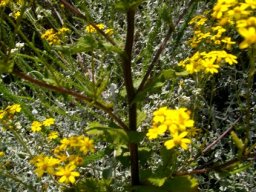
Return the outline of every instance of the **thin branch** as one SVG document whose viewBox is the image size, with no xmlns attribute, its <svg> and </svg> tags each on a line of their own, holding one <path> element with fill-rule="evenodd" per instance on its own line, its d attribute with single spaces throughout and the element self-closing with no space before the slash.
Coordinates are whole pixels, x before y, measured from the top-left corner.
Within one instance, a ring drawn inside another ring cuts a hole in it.
<svg viewBox="0 0 256 192">
<path fill-rule="evenodd" d="M 20 78 L 32 83 L 36 85 L 47 89 L 50 90 L 64 94 L 70 95 L 81 101 L 85 101 L 89 103 L 93 103 L 95 107 L 102 110 L 109 115 L 112 119 L 116 121 L 118 125 L 124 129 L 124 130 L 128 130 L 128 128 L 126 124 L 118 117 L 113 113 L 112 114 L 112 109 L 105 106 L 99 102 L 87 96 L 81 94 L 75 91 L 67 89 L 63 87 L 59 87 L 52 85 L 46 83 L 42 81 L 36 79 L 17 70 L 15 70 L 14 69 L 13 74 Z"/>
<path fill-rule="evenodd" d="M 225 162 L 221 164 L 216 164 L 208 168 L 199 169 L 195 169 L 190 171 L 179 171 L 173 174 L 172 176 L 183 176 L 188 175 L 203 174 L 208 173 L 212 171 L 220 172 L 224 170 L 226 170 L 233 165 L 239 162 L 244 161 L 255 161 L 255 154 L 249 154 L 245 156 L 244 155 L 243 159 L 242 159 L 235 157 L 232 159 Z M 249 158 L 254 158 L 250 160 L 249 159 Z"/>
<path fill-rule="evenodd" d="M 236 124 L 240 119 L 239 117 L 230 127 L 226 130 L 214 141 L 205 148 L 201 153 L 201 154 L 205 154 L 207 152 L 221 140 L 233 129 Z"/>
<path fill-rule="evenodd" d="M 192 6 L 195 1 L 196 0 L 191 0 L 188 5 L 188 8 L 187 8 L 185 9 L 179 17 L 175 24 L 175 26 L 172 25 L 174 24 L 171 24 L 167 33 L 165 37 L 159 47 L 151 63 L 148 68 L 146 73 L 143 78 L 142 82 L 141 82 L 137 91 L 136 90 L 136 95 L 141 91 L 142 91 L 145 86 L 145 85 L 151 74 L 157 62 L 158 61 L 161 54 L 165 48 L 172 34 L 175 30 L 175 29 L 181 20 L 187 12 L 188 9 L 190 7 Z"/>
</svg>

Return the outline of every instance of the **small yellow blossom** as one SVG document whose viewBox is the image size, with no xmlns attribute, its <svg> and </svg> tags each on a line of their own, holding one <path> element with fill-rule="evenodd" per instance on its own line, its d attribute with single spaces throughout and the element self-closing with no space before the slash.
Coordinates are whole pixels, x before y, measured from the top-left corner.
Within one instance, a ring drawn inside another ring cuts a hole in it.
<svg viewBox="0 0 256 192">
<path fill-rule="evenodd" d="M 85 29 L 86 32 L 91 33 L 95 33 L 96 31 L 96 29 L 91 25 L 87 25 Z M 96 24 L 97 27 L 102 30 L 103 29 L 105 28 L 105 25 L 103 24 Z"/>
<path fill-rule="evenodd" d="M 31 130 L 34 132 L 38 132 L 41 131 L 42 127 L 42 123 L 38 121 L 33 121 L 31 126 Z"/>
<path fill-rule="evenodd" d="M 20 11 L 18 11 L 14 13 L 13 12 L 13 16 L 16 21 L 20 16 L 21 15 Z"/>
<path fill-rule="evenodd" d="M 42 39 L 44 39 L 49 42 L 50 45 L 55 44 L 60 44 L 61 42 L 58 36 L 58 35 L 54 29 L 49 29 L 45 31 L 41 36 Z"/>
<path fill-rule="evenodd" d="M 147 134 L 146 135 L 149 139 L 150 140 L 155 139 L 160 135 L 164 134 L 165 133 L 167 129 L 167 125 L 163 125 L 165 124 L 158 126 L 159 127 L 154 127 L 149 129 Z"/>
<path fill-rule="evenodd" d="M 15 114 L 16 112 L 20 112 L 21 110 L 21 108 L 19 104 L 14 104 L 12 105 L 7 107 L 6 110 L 7 112 L 11 114 Z"/>
<path fill-rule="evenodd" d="M 70 29 L 66 27 L 63 27 L 59 29 L 58 32 L 59 35 L 66 34 L 64 33 L 70 32 Z"/>
<path fill-rule="evenodd" d="M 0 119 L 3 119 L 7 113 L 5 110 L 0 110 Z"/>
<path fill-rule="evenodd" d="M 75 168 L 77 167 L 73 164 L 69 164 L 64 167 L 60 167 L 59 166 L 58 171 L 56 171 L 55 175 L 60 177 L 59 182 L 62 183 L 73 183 L 71 184 L 75 183 L 75 177 L 76 177 L 80 176 L 79 172 L 73 170 L 77 169 Z"/>
<path fill-rule="evenodd" d="M 112 35 L 114 32 L 114 30 L 112 29 L 106 29 L 105 32 L 107 35 Z"/>
<path fill-rule="evenodd" d="M 91 140 L 87 137 L 83 137 L 82 139 L 81 137 L 80 143 L 79 141 L 80 146 L 79 150 L 85 155 L 89 152 L 93 152 L 95 151 L 94 147 L 93 140 Z"/>
<path fill-rule="evenodd" d="M 240 43 L 239 47 L 240 49 L 244 49 L 247 48 L 253 44 L 255 44 L 256 42 L 256 28 L 254 27 L 250 27 L 248 28 L 242 28 L 238 29 L 239 34 L 244 37 L 244 41 L 241 43 Z"/>
<path fill-rule="evenodd" d="M 212 73 L 210 74 L 218 73 L 218 68 L 221 66 L 214 64 L 215 58 L 210 58 L 212 59 L 208 59 L 202 60 L 202 65 L 203 65 L 205 69 L 204 69 L 206 73 Z"/>
<path fill-rule="evenodd" d="M 184 149 L 188 149 L 187 144 L 191 143 L 191 140 L 190 140 L 184 137 L 190 132 L 188 131 L 193 130 L 194 122 L 190 117 L 190 111 L 185 108 L 173 109 L 169 109 L 166 107 L 161 107 L 153 113 L 153 124 L 152 128 L 149 129 L 147 134 L 146 135 L 150 140 L 155 139 L 159 136 L 164 134 L 168 131 L 172 137 L 172 139 L 165 142 L 166 149 L 170 149 L 174 147 L 179 145 L 180 146 Z"/>
<path fill-rule="evenodd" d="M 48 139 L 51 140 L 58 138 L 59 134 L 57 131 L 53 131 L 48 134 Z"/>
<path fill-rule="evenodd" d="M 5 154 L 3 151 L 0 151 L 0 157 L 3 157 Z"/>
<path fill-rule="evenodd" d="M 42 155 L 38 157 L 34 157 L 36 158 L 31 160 L 33 161 L 31 161 L 35 166 L 36 168 L 35 173 L 36 173 L 38 177 L 42 177 L 43 174 L 46 173 L 53 175 L 55 172 L 54 168 L 55 170 L 56 165 L 57 165 L 61 162 L 57 159 L 52 157 L 46 156 L 42 156 Z"/>
<path fill-rule="evenodd" d="M 256 9 L 256 1 L 254 0 L 245 0 L 245 3 L 253 9 Z"/>
<path fill-rule="evenodd" d="M 181 134 L 175 133 L 172 135 L 172 139 L 165 142 L 164 145 L 165 145 L 167 149 L 171 149 L 177 146 L 180 146 L 181 147 L 185 150 L 189 149 L 188 148 L 188 144 L 192 143 L 191 142 L 191 140 L 187 138 L 184 137 L 189 133 L 187 132 L 182 132 Z"/>
<path fill-rule="evenodd" d="M 49 118 L 45 120 L 41 123 L 45 126 L 50 126 L 54 124 L 55 123 L 55 119 L 53 118 Z"/>
<path fill-rule="evenodd" d="M 1 0 L 0 3 L 0 7 L 4 7 L 11 1 L 9 0 Z"/>
<path fill-rule="evenodd" d="M 236 44 L 236 42 L 231 40 L 231 38 L 229 37 L 225 37 L 220 41 L 225 44 L 225 48 L 228 50 L 232 49 L 231 48 L 231 44 L 232 45 Z"/>
</svg>

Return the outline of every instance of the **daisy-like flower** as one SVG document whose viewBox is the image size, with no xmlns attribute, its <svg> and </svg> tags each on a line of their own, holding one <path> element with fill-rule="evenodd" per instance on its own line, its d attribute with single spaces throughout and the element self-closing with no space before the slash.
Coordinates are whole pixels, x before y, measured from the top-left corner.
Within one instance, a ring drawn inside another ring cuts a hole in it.
<svg viewBox="0 0 256 192">
<path fill-rule="evenodd" d="M 45 126 L 49 126 L 54 124 L 55 123 L 55 119 L 53 118 L 49 118 L 45 120 L 41 123 Z"/>
<path fill-rule="evenodd" d="M 38 121 L 33 121 L 31 126 L 31 130 L 34 132 L 38 132 L 41 131 L 42 127 L 42 123 Z"/>
<path fill-rule="evenodd" d="M 36 158 L 31 160 L 33 161 L 31 161 L 36 167 L 35 173 L 36 173 L 38 177 L 42 177 L 43 174 L 46 173 L 53 175 L 54 173 L 55 166 L 59 164 L 61 162 L 57 159 L 52 157 L 44 156 L 40 155 L 39 157 L 34 157 Z"/>
<path fill-rule="evenodd" d="M 55 174 L 55 175 L 60 177 L 59 182 L 62 183 L 73 183 L 71 184 L 75 183 L 75 177 L 76 177 L 80 176 L 79 172 L 73 170 L 77 169 L 75 168 L 77 167 L 73 164 L 69 164 L 64 167 L 59 167 Z"/>
<path fill-rule="evenodd" d="M 59 134 L 57 131 L 53 131 L 48 134 L 48 139 L 51 140 L 58 138 Z"/>
<path fill-rule="evenodd" d="M 93 140 L 91 140 L 87 137 L 83 136 L 80 136 L 78 140 L 79 141 L 78 146 L 79 146 L 79 150 L 85 155 L 89 152 L 93 152 L 95 151 L 94 147 Z"/>
<path fill-rule="evenodd" d="M 6 110 L 7 111 L 11 114 L 15 114 L 16 112 L 20 112 L 21 110 L 21 106 L 18 104 L 14 104 L 12 105 L 7 107 Z"/>
<path fill-rule="evenodd" d="M 191 142 L 191 140 L 187 138 L 184 137 L 189 133 L 187 132 L 183 132 L 180 134 L 177 132 L 178 133 L 174 133 L 172 137 L 173 137 L 172 139 L 165 142 L 164 145 L 165 145 L 167 149 L 171 149 L 177 146 L 179 146 L 181 147 L 185 150 L 189 149 L 188 148 L 188 144 L 192 143 Z"/>
<path fill-rule="evenodd" d="M 242 49 L 248 48 L 249 46 L 256 43 L 256 28 L 254 27 L 250 27 L 248 28 L 242 28 L 238 29 L 239 34 L 244 37 L 244 40 L 241 44 L 240 42 L 239 48 Z"/>
</svg>

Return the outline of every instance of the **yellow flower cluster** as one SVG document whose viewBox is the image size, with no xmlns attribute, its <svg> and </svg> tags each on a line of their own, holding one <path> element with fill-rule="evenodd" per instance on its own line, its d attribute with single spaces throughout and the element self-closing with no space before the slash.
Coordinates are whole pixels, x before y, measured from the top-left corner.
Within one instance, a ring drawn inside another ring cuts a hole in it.
<svg viewBox="0 0 256 192">
<path fill-rule="evenodd" d="M 77 149 L 85 155 L 89 153 L 90 152 L 94 152 L 94 147 L 93 140 L 91 140 L 87 137 L 83 136 L 71 136 L 73 137 L 65 138 L 60 141 L 62 143 L 57 147 L 54 149 L 55 153 L 60 153 L 61 151 L 72 150 Z"/>
<path fill-rule="evenodd" d="M 218 73 L 218 70 L 222 64 L 227 63 L 231 65 L 237 63 L 237 57 L 231 54 L 229 54 L 225 51 L 223 50 L 221 51 L 211 51 L 207 53 L 208 52 L 201 52 L 197 51 L 192 57 L 188 58 L 187 58 L 179 63 L 178 65 L 181 66 L 185 67 L 186 71 L 191 74 L 203 71 L 202 72 L 214 74 L 214 73 Z"/>
<path fill-rule="evenodd" d="M 185 108 L 173 109 L 169 109 L 166 107 L 161 107 L 153 113 L 153 123 L 152 127 L 148 131 L 147 136 L 150 140 L 158 138 L 159 136 L 164 134 L 168 131 L 171 135 L 171 139 L 167 140 L 164 144 L 167 149 L 171 149 L 177 146 L 179 146 L 185 150 L 189 149 L 187 145 L 191 143 L 191 139 L 185 137 L 190 133 L 190 129 L 194 134 L 199 129 L 194 128 L 194 122 L 190 117 L 190 111 L 189 111 Z"/>
<path fill-rule="evenodd" d="M 34 132 L 40 132 L 42 130 L 42 126 L 46 126 L 47 127 L 53 125 L 55 123 L 55 119 L 53 118 L 48 118 L 41 122 L 39 121 L 33 121 L 31 125 L 31 130 Z"/>
<path fill-rule="evenodd" d="M 105 32 L 106 34 L 111 35 L 113 34 L 113 29 L 109 29 L 107 28 L 106 30 L 105 27 L 105 25 L 101 23 L 100 24 L 96 24 L 96 25 L 99 29 L 103 30 L 105 29 Z M 85 27 L 85 31 L 89 33 L 96 33 L 97 31 L 92 25 L 88 25 Z"/>
<path fill-rule="evenodd" d="M 1 0 L 0 3 L 0 7 L 4 7 L 11 1 L 7 0 Z"/>
<path fill-rule="evenodd" d="M 80 176 L 79 172 L 74 170 L 83 163 L 83 157 L 90 152 L 94 152 L 93 140 L 91 140 L 85 136 L 81 135 L 79 136 L 73 136 L 68 138 L 64 138 L 60 141 L 60 145 L 59 145 L 52 151 L 54 152 L 53 156 L 46 156 L 42 154 L 34 157 L 30 162 L 36 167 L 35 172 L 39 178 L 46 174 L 47 174 L 59 177 L 58 181 L 62 183 L 75 183 L 76 179 L 74 178 Z"/>
<path fill-rule="evenodd" d="M 67 27 L 63 27 L 61 28 L 57 31 L 56 31 L 53 29 L 52 28 L 45 31 L 41 36 L 42 39 L 44 39 L 49 42 L 50 45 L 56 45 L 61 44 L 61 37 L 66 33 L 70 32 L 70 29 L 66 28 Z"/>
<path fill-rule="evenodd" d="M 18 104 L 12 104 L 14 105 L 10 105 L 5 108 L 6 109 L 0 110 L 0 120 L 11 119 L 12 119 L 14 114 L 21 111 L 21 106 Z"/>
<path fill-rule="evenodd" d="M 244 38 L 243 42 L 240 43 L 239 47 L 240 49 L 244 49 L 249 47 L 254 44 L 256 44 L 256 18 L 255 14 L 256 8 L 256 1 L 254 0 L 243 0 L 242 2 L 237 0 L 218 0 L 213 9 L 212 17 L 213 17 L 219 21 L 219 25 L 223 25 L 221 26 L 228 25 L 235 26 L 239 34 Z"/>
<path fill-rule="evenodd" d="M 236 41 L 232 41 L 230 37 L 224 35 L 226 31 L 226 29 L 221 26 L 217 26 L 209 27 L 206 22 L 207 21 L 206 17 L 202 15 L 199 15 L 195 17 L 188 23 L 193 26 L 194 30 L 194 34 L 190 41 L 189 42 L 190 46 L 194 48 L 198 47 L 200 44 L 207 45 L 212 44 L 217 47 L 219 48 L 223 48 L 229 50 L 231 50 L 233 44 L 234 46 L 235 42 Z"/>
<path fill-rule="evenodd" d="M 24 0 L 18 0 L 14 1 L 8 0 L 0 0 L 0 9 L 2 7 L 6 7 L 8 4 L 12 2 L 13 3 L 17 3 L 18 5 L 22 5 L 24 2 Z"/>
<path fill-rule="evenodd" d="M 246 48 L 256 43 L 256 16 L 255 18 L 256 1 L 252 0 L 246 0 L 242 2 L 238 2 L 237 0 L 218 0 L 212 11 L 211 16 L 218 21 L 213 27 L 211 21 L 206 18 L 210 16 L 209 13 L 211 12 L 205 12 L 204 15 L 198 15 L 191 20 L 189 24 L 193 26 L 194 34 L 189 43 L 192 48 L 197 48 L 198 52 L 194 53 L 192 57 L 189 57 L 179 63 L 179 65 L 185 68 L 187 72 L 191 74 L 194 73 L 201 72 L 214 74 L 219 72 L 219 68 L 226 63 L 230 64 L 230 65 L 238 63 L 235 55 L 226 52 L 225 50 L 231 51 L 233 47 L 238 44 L 230 38 L 232 37 L 227 36 L 226 33 L 235 26 L 239 34 L 244 37 L 244 41 L 239 45 L 240 49 Z"/>
</svg>

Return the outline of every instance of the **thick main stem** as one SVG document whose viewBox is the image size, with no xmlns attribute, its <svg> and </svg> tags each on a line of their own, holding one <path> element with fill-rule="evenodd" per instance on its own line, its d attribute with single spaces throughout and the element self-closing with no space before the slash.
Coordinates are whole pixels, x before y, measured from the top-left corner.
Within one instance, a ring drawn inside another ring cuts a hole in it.
<svg viewBox="0 0 256 192">
<path fill-rule="evenodd" d="M 134 40 L 134 27 L 135 13 L 135 9 L 131 8 L 127 11 L 127 30 L 126 39 L 123 58 L 123 72 L 126 90 L 127 94 L 128 110 L 129 127 L 129 131 L 136 131 L 137 129 L 137 115 L 136 111 L 137 109 L 135 101 L 134 103 L 135 92 L 133 84 L 132 75 L 131 64 L 132 56 L 132 52 Z M 140 181 L 139 180 L 139 175 L 138 154 L 138 145 L 135 143 L 129 143 L 130 156 L 131 164 L 131 177 L 132 181 L 131 182 L 132 186 L 137 185 L 139 185 Z"/>
</svg>

